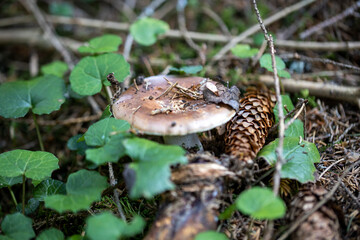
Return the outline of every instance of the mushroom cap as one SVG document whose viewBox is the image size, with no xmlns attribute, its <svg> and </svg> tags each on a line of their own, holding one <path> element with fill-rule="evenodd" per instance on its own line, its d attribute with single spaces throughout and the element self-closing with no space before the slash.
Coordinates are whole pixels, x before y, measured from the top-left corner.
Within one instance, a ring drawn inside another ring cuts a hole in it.
<svg viewBox="0 0 360 240">
<path fill-rule="evenodd" d="M 139 85 L 137 90 L 135 86 L 132 86 L 127 90 L 121 94 L 119 98 L 115 101 L 112 107 L 113 114 L 115 118 L 126 120 L 137 130 L 143 133 L 154 135 L 184 135 L 209 130 L 228 122 L 235 114 L 235 110 L 228 106 L 223 104 L 217 104 L 206 102 L 202 99 L 194 100 L 188 97 L 176 93 L 176 87 L 173 87 L 168 93 L 164 94 L 172 84 L 177 83 L 179 87 L 183 87 L 189 89 L 199 88 L 201 82 L 205 79 L 201 77 L 154 76 L 145 79 L 143 84 Z M 206 81 L 216 83 L 210 79 Z"/>
</svg>

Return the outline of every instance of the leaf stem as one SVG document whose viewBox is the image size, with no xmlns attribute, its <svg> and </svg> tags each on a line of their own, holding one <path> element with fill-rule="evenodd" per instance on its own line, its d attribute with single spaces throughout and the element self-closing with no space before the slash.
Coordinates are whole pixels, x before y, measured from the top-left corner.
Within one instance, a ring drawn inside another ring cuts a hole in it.
<svg viewBox="0 0 360 240">
<path fill-rule="evenodd" d="M 39 127 L 36 116 L 33 112 L 32 115 L 33 113 L 33 119 L 36 129 L 36 131 L 40 147 L 41 151 L 45 151 L 42 139 L 40 132 Z"/>
<path fill-rule="evenodd" d="M 25 216 L 25 174 L 22 175 L 22 180 L 23 180 L 22 182 L 23 186 L 22 187 L 22 212 Z"/>
<path fill-rule="evenodd" d="M 13 201 L 15 205 L 16 207 L 18 203 L 12 190 L 10 186 L 8 186 L 9 191 L 11 195 Z"/>
</svg>

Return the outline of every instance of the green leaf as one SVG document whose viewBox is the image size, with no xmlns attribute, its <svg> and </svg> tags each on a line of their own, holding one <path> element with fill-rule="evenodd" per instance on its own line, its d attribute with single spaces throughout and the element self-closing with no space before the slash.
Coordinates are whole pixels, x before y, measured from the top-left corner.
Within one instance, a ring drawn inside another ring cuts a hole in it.
<svg viewBox="0 0 360 240">
<path fill-rule="evenodd" d="M 112 113 L 110 109 L 110 105 L 108 105 L 103 112 L 100 118 L 100 120 L 111 117 L 112 115 Z"/>
<path fill-rule="evenodd" d="M 201 71 L 204 68 L 200 65 L 196 65 L 192 66 L 185 66 L 178 68 L 172 67 L 168 70 L 171 72 L 174 72 L 180 74 L 195 74 Z"/>
<path fill-rule="evenodd" d="M 104 239 L 111 240 L 116 240 L 122 237 L 130 237 L 136 235 L 142 231 L 145 226 L 145 221 L 139 216 L 135 216 L 133 220 L 128 224 L 116 217 L 110 213 L 105 212 L 98 215 L 87 218 L 86 233 L 89 238 L 93 240 L 100 240 Z"/>
<path fill-rule="evenodd" d="M 20 183 L 22 183 L 22 176 L 14 177 L 4 177 L 0 176 L 0 188 L 13 186 L 14 185 Z"/>
<path fill-rule="evenodd" d="M 100 165 L 105 163 L 108 162 L 116 162 L 122 157 L 125 155 L 125 149 L 122 143 L 124 139 L 125 139 L 127 135 L 122 134 L 118 134 L 110 137 L 108 142 L 102 147 L 91 149 L 86 150 L 86 159 L 96 164 L 96 165 Z"/>
<path fill-rule="evenodd" d="M 253 36 L 253 41 L 256 46 L 261 46 L 263 42 L 265 39 L 264 34 L 261 32 L 258 33 L 254 35 Z M 275 44 L 276 40 L 276 35 L 270 32 L 268 33 L 271 34 L 273 38 Z"/>
<path fill-rule="evenodd" d="M 39 201 L 33 198 L 31 198 L 31 200 L 30 198 L 25 206 L 25 215 L 29 215 L 34 213 L 36 211 L 40 204 Z M 18 205 L 17 203 L 16 210 L 19 212 L 23 211 L 22 210 L 22 205 L 20 202 Z"/>
<path fill-rule="evenodd" d="M 294 109 L 294 106 L 289 96 L 290 95 L 281 95 L 283 107 L 283 112 L 285 116 L 288 113 L 287 110 L 290 112 L 291 111 Z M 277 102 L 274 108 L 275 123 L 278 123 L 279 121 L 279 113 L 278 102 Z M 286 105 L 286 109 L 285 107 Z"/>
<path fill-rule="evenodd" d="M 89 56 L 81 59 L 75 67 L 71 73 L 70 78 L 71 86 L 73 90 L 77 93 L 81 95 L 92 95 L 97 93 L 101 91 L 103 83 L 106 86 L 110 85 L 106 78 L 109 73 L 113 72 L 117 81 L 122 82 L 130 73 L 130 65 L 126 61 L 122 55 L 113 53 L 109 53 L 96 56 Z"/>
<path fill-rule="evenodd" d="M 32 224 L 32 219 L 25 216 L 20 213 L 15 213 L 10 215 L 6 215 L 1 225 L 2 232 L 6 234 L 4 235 L 10 239 L 17 240 L 28 240 L 34 237 L 35 237 L 35 232 L 33 231 Z"/>
<path fill-rule="evenodd" d="M 129 130 L 130 128 L 130 124 L 124 120 L 117 119 L 113 118 L 106 118 L 104 119 L 99 121 L 90 126 L 86 133 L 85 134 L 85 140 L 87 145 L 92 146 L 103 146 L 109 139 L 110 135 L 121 132 L 125 132 Z"/>
<path fill-rule="evenodd" d="M 315 144 L 305 141 L 299 143 L 300 139 L 299 137 L 284 137 L 283 156 L 286 163 L 282 167 L 281 174 L 281 178 L 295 179 L 302 183 L 315 180 L 313 175 L 316 169 L 313 164 L 320 162 L 320 155 L 315 145 Z M 278 145 L 278 139 L 277 139 L 267 145 L 258 153 L 258 157 L 264 158 L 270 165 L 275 166 L 277 159 L 275 150 Z"/>
<path fill-rule="evenodd" d="M 40 233 L 36 240 L 64 240 L 65 238 L 64 234 L 59 230 L 55 228 L 49 228 L 51 229 L 47 229 Z"/>
<path fill-rule="evenodd" d="M 174 185 L 170 180 L 170 164 L 187 163 L 187 158 L 184 156 L 185 152 L 180 146 L 172 146 L 162 145 L 145 139 L 137 138 L 123 140 L 127 155 L 133 159 L 133 163 L 129 164 L 129 168 L 135 171 L 135 183 L 129 185 L 132 185 L 129 197 L 136 198 L 143 196 L 149 198 L 157 194 L 170 189 L 173 189 Z"/>
<path fill-rule="evenodd" d="M 280 197 L 275 197 L 273 192 L 269 188 L 254 187 L 245 191 L 240 194 L 236 201 L 236 205 L 239 210 L 243 213 L 249 215 L 253 218 L 260 219 L 260 220 L 267 219 L 269 220 L 281 218 L 285 215 L 286 209 L 285 204 Z"/>
<path fill-rule="evenodd" d="M 224 240 L 228 240 L 227 236 L 225 234 L 214 231 L 204 231 L 206 232 L 202 232 L 196 235 L 195 240 Z"/>
<path fill-rule="evenodd" d="M 54 15 L 65 16 L 69 17 L 73 16 L 73 7 L 70 3 L 66 2 L 51 2 L 49 8 L 50 13 Z"/>
<path fill-rule="evenodd" d="M 64 183 L 58 180 L 50 179 L 46 179 L 36 186 L 33 192 L 33 197 L 39 201 L 44 201 L 44 199 L 48 196 L 54 195 L 57 194 L 66 194 L 66 188 Z"/>
<path fill-rule="evenodd" d="M 77 134 L 69 139 L 67 143 L 67 146 L 70 150 L 75 151 L 80 155 L 85 155 L 85 151 L 90 147 L 85 143 L 84 139 L 82 140 L 80 139 L 84 136 L 81 134 Z"/>
<path fill-rule="evenodd" d="M 122 42 L 122 40 L 119 36 L 111 34 L 105 34 L 105 35 L 91 39 L 86 45 L 82 46 L 79 47 L 78 51 L 81 53 L 92 53 L 90 54 L 99 53 L 114 52 L 118 51 L 118 48 Z"/>
<path fill-rule="evenodd" d="M 276 56 L 275 55 L 276 66 L 278 74 L 281 77 L 289 78 L 291 77 L 289 73 L 285 70 L 284 70 L 286 66 L 284 62 L 280 57 Z M 266 53 L 260 59 L 260 65 L 268 70 L 268 71 L 273 72 L 271 56 L 270 54 Z"/>
<path fill-rule="evenodd" d="M 25 81 L 6 82 L 0 86 L 0 116 L 7 118 L 16 118 L 25 116 L 30 109 L 36 114 L 48 114 L 53 111 L 58 110 L 64 101 L 65 85 L 63 80 L 53 75 L 48 75 L 31 80 Z"/>
<path fill-rule="evenodd" d="M 58 77 L 62 78 L 65 73 L 68 69 L 68 68 L 67 64 L 61 61 L 54 61 L 54 62 L 47 64 L 41 67 L 41 70 L 42 74 L 47 75 L 54 75 Z"/>
<path fill-rule="evenodd" d="M 0 176 L 9 177 L 17 177 L 25 174 L 26 177 L 36 180 L 42 180 L 46 178 L 51 176 L 51 174 L 54 170 L 59 168 L 58 163 L 59 160 L 52 154 L 48 152 L 37 151 L 19 150 L 13 150 L 0 154 Z"/>
<path fill-rule="evenodd" d="M 130 32 L 136 42 L 140 44 L 145 46 L 149 46 L 155 43 L 159 35 L 163 34 L 169 30 L 169 25 L 165 22 L 157 19 L 145 17 L 138 20 L 132 24 L 130 28 Z"/>
<path fill-rule="evenodd" d="M 101 199 L 101 193 L 108 185 L 106 178 L 97 173 L 98 172 L 88 171 L 84 169 L 70 175 L 66 184 L 66 195 L 61 195 L 57 194 L 45 197 L 45 207 L 54 209 L 60 213 L 67 211 L 75 212 L 88 209 L 92 203 Z"/>
<path fill-rule="evenodd" d="M 80 240 L 84 239 L 82 236 L 77 234 L 78 235 L 73 235 L 67 238 L 67 240 Z"/>
<path fill-rule="evenodd" d="M 231 53 L 237 57 L 242 58 L 249 58 L 254 56 L 258 53 L 259 49 L 255 48 L 251 48 L 249 45 L 245 44 L 237 44 L 235 47 L 231 48 Z"/>
</svg>

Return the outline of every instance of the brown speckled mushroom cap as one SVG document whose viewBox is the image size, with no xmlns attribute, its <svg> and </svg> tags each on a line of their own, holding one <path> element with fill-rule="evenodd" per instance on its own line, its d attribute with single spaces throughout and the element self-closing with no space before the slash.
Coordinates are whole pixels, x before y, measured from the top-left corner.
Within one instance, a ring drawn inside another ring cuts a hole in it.
<svg viewBox="0 0 360 240">
<path fill-rule="evenodd" d="M 205 102 L 202 98 L 195 100 L 178 92 L 180 86 L 189 89 L 198 89 L 204 78 L 200 77 L 153 76 L 145 79 L 144 83 L 136 87 L 132 86 L 122 94 L 114 103 L 112 107 L 113 113 L 115 118 L 126 120 L 137 130 L 143 133 L 154 135 L 184 135 L 209 130 L 225 123 L 231 119 L 235 114 L 235 110 L 226 105 Z M 179 88 L 173 87 L 168 93 L 164 94 L 175 82 Z M 216 83 L 213 81 L 208 79 L 208 82 Z"/>
</svg>

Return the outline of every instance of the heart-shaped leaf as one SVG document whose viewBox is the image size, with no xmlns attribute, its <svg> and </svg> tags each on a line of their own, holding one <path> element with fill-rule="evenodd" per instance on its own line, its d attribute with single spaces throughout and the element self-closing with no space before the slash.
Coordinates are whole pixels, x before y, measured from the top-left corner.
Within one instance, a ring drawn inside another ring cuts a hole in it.
<svg viewBox="0 0 360 240">
<path fill-rule="evenodd" d="M 40 233 L 36 239 L 37 240 L 64 240 L 65 238 L 64 234 L 59 230 L 55 228 L 49 228 L 51 229 L 47 229 Z"/>
<path fill-rule="evenodd" d="M 54 62 L 47 64 L 41 67 L 41 72 L 45 75 L 54 75 L 58 77 L 62 78 L 65 73 L 68 69 L 68 68 L 67 64 L 61 61 L 54 61 Z"/>
<path fill-rule="evenodd" d="M 78 51 L 81 53 L 91 53 L 89 54 L 99 53 L 114 52 L 118 51 L 118 46 L 122 43 L 122 39 L 119 36 L 111 34 L 105 34 L 105 35 L 91 39 L 86 45 L 82 46 L 79 47 Z"/>
<path fill-rule="evenodd" d="M 231 48 L 231 53 L 237 57 L 242 58 L 249 58 L 254 56 L 258 53 L 259 49 L 255 48 L 251 48 L 249 45 L 245 44 L 237 44 L 235 47 Z"/>
<path fill-rule="evenodd" d="M 133 220 L 129 223 L 126 223 L 122 220 L 121 220 L 110 213 L 105 212 L 98 215 L 89 217 L 86 222 L 87 222 L 86 227 L 86 233 L 89 238 L 93 240 L 100 240 L 104 239 L 111 240 L 116 240 L 122 237 L 130 237 L 138 234 L 142 231 L 145 226 L 145 221 L 139 216 L 135 216 Z"/>
<path fill-rule="evenodd" d="M 86 143 L 84 139 L 80 139 L 84 136 L 81 133 L 70 138 L 67 143 L 67 146 L 70 150 L 75 151 L 80 155 L 85 155 L 85 152 L 89 147 Z"/>
<path fill-rule="evenodd" d="M 195 74 L 201 71 L 204 68 L 200 65 L 195 65 L 193 66 L 185 66 L 178 68 L 172 67 L 168 70 L 172 73 L 183 74 Z"/>
<path fill-rule="evenodd" d="M 48 114 L 53 111 L 58 110 L 64 101 L 65 85 L 62 79 L 53 75 L 48 75 L 31 80 L 25 81 L 6 82 L 0 86 L 0 116 L 7 118 L 16 118 L 25 116 L 30 109 L 36 114 Z"/>
<path fill-rule="evenodd" d="M 0 188 L 7 187 L 20 183 L 22 183 L 22 176 L 14 177 L 4 177 L 0 176 Z"/>
<path fill-rule="evenodd" d="M 249 215 L 253 218 L 260 219 L 266 219 L 271 220 L 280 218 L 284 216 L 286 211 L 286 207 L 285 204 L 281 198 L 274 196 L 274 194 L 271 190 L 267 188 L 254 187 L 245 191 L 240 194 L 236 201 L 236 205 L 239 210 L 243 213 Z"/>
<path fill-rule="evenodd" d="M 130 124 L 124 120 L 112 118 L 106 118 L 104 119 L 99 121 L 90 126 L 89 128 L 85 134 L 85 140 L 87 145 L 92 146 L 103 146 L 108 141 L 111 134 L 119 133 L 128 131 L 130 128 Z"/>
<path fill-rule="evenodd" d="M 20 213 L 15 213 L 10 215 L 6 215 L 3 221 L 2 222 L 1 226 L 2 232 L 6 235 L 0 235 L 0 238 L 11 240 L 28 240 L 34 237 L 35 237 L 35 232 L 33 231 L 32 224 L 32 219 L 25 216 Z"/>
<path fill-rule="evenodd" d="M 300 142 L 300 137 L 285 137 L 284 140 L 283 152 L 283 156 L 286 162 L 282 167 L 281 174 L 281 178 L 295 179 L 302 183 L 315 180 L 313 175 L 316 169 L 314 163 L 320 162 L 320 155 L 315 145 L 315 144 L 305 141 Z M 270 165 L 275 166 L 277 159 L 275 150 L 278 145 L 278 139 L 277 139 L 267 145 L 258 153 L 258 157 L 264 158 Z"/>
<path fill-rule="evenodd" d="M 210 240 L 208 239 L 215 240 L 228 240 L 227 236 L 223 233 L 221 233 L 214 231 L 204 231 L 206 232 L 202 232 L 196 235 L 195 240 Z"/>
<path fill-rule="evenodd" d="M 289 78 L 291 77 L 289 73 L 285 70 L 284 70 L 286 66 L 284 62 L 280 57 L 276 56 L 275 55 L 276 66 L 278 73 L 279 76 L 282 77 Z M 270 54 L 266 53 L 261 57 L 259 62 L 260 62 L 261 67 L 263 67 L 267 69 L 268 71 L 273 72 L 271 56 Z"/>
<path fill-rule="evenodd" d="M 98 172 L 88 171 L 84 169 L 70 175 L 66 184 L 66 195 L 61 195 L 57 194 L 45 197 L 45 207 L 54 209 L 60 213 L 66 211 L 70 211 L 75 212 L 88 209 L 92 203 L 96 201 L 101 199 L 101 193 L 108 185 L 106 178 L 97 173 Z"/>
<path fill-rule="evenodd" d="M 169 30 L 169 25 L 165 22 L 157 19 L 145 17 L 138 20 L 131 25 L 130 30 L 131 35 L 133 36 L 136 42 L 140 44 L 145 46 L 149 46 L 155 43 L 159 35 L 164 33 Z"/>
<path fill-rule="evenodd" d="M 170 164 L 187 163 L 187 158 L 184 156 L 185 152 L 180 146 L 168 146 L 159 144 L 155 142 L 139 138 L 131 138 L 123 141 L 127 155 L 133 159 L 133 163 L 129 164 L 129 168 L 135 172 L 135 182 L 130 184 L 127 178 L 127 186 L 131 188 L 130 195 L 133 198 L 137 198 L 142 196 L 149 198 L 166 190 L 172 189 L 174 186 L 170 179 L 171 172 L 170 171 Z"/>
<path fill-rule="evenodd" d="M 121 83 L 130 73 L 130 65 L 126 61 L 122 55 L 113 53 L 109 53 L 96 56 L 89 56 L 81 59 L 75 67 L 71 73 L 70 78 L 71 86 L 73 90 L 77 93 L 81 95 L 92 95 L 97 93 L 101 91 L 103 84 L 107 86 L 110 85 L 106 78 L 108 74 L 113 72 L 116 79 Z"/>
<path fill-rule="evenodd" d="M 17 177 L 25 174 L 26 177 L 35 180 L 42 180 L 46 178 L 51 176 L 51 174 L 54 170 L 59 168 L 58 163 L 59 160 L 52 154 L 48 152 L 37 151 L 19 150 L 13 150 L 0 154 L 0 176 L 9 177 Z"/>
<path fill-rule="evenodd" d="M 33 197 L 39 201 L 44 201 L 45 197 L 50 196 L 56 194 L 66 194 L 66 188 L 64 183 L 58 180 L 50 179 L 46 179 L 36 186 L 33 192 Z"/>
</svg>

